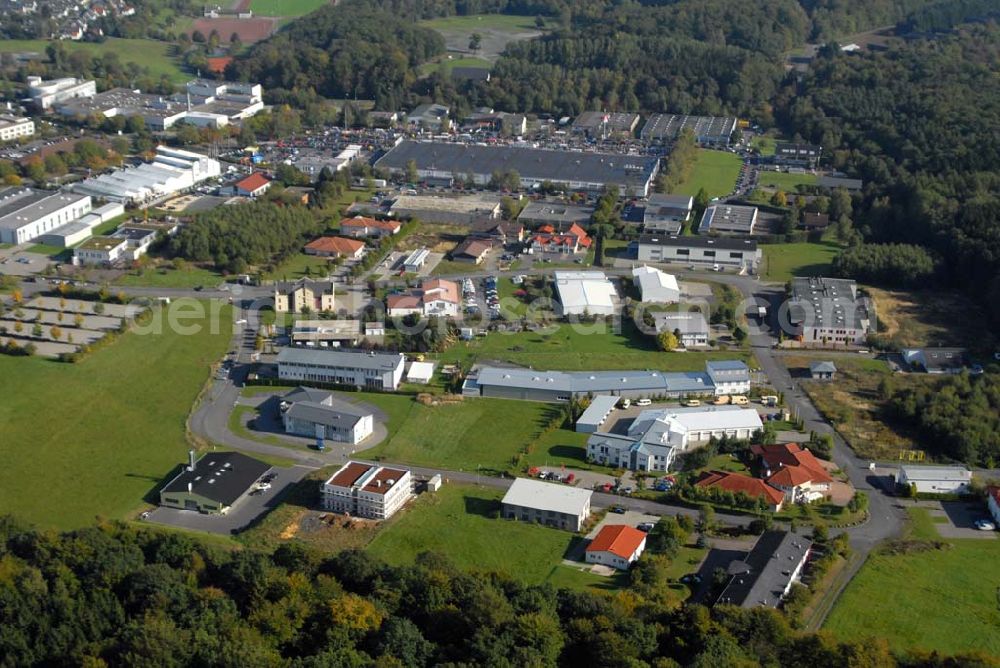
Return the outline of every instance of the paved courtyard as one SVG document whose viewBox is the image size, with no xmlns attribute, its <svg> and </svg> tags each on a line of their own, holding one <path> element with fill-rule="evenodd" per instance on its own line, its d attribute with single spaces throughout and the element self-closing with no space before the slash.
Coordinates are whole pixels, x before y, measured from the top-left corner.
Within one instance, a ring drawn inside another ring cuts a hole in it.
<svg viewBox="0 0 1000 668">
<path fill-rule="evenodd" d="M 998 536 L 998 531 L 982 531 L 975 528 L 974 523 L 980 519 L 989 519 L 989 515 L 983 503 L 979 502 L 949 501 L 945 502 L 931 501 L 923 501 L 918 504 L 927 510 L 938 532 L 942 538 L 953 539 L 967 539 L 996 540 Z"/>
</svg>

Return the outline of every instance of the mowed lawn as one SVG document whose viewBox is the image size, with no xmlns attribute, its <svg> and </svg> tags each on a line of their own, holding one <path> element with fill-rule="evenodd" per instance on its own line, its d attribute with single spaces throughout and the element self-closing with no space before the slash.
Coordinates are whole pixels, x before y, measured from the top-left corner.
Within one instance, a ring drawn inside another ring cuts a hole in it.
<svg viewBox="0 0 1000 668">
<path fill-rule="evenodd" d="M 439 492 L 421 495 L 410 508 L 384 528 L 368 546 L 369 553 L 395 565 L 412 564 L 415 557 L 422 552 L 429 551 L 447 555 L 459 568 L 487 572 L 500 572 L 533 585 L 551 580 L 555 586 L 577 589 L 611 589 L 624 583 L 622 578 L 607 578 L 577 571 L 560 563 L 573 541 L 584 540 L 571 532 L 517 521 L 501 519 L 497 516 L 504 491 L 499 489 L 445 484 Z"/>
<path fill-rule="evenodd" d="M 535 24 L 535 18 L 530 16 L 499 14 L 485 14 L 483 15 L 457 16 L 444 17 L 421 21 L 419 25 L 436 30 L 453 32 L 460 31 L 491 30 L 502 31 L 506 30 L 513 31 L 539 30 Z"/>
<path fill-rule="evenodd" d="M 213 288 L 223 281 L 223 275 L 213 270 L 191 265 L 183 269 L 176 269 L 165 265 L 157 267 L 148 267 L 141 270 L 129 271 L 115 280 L 115 285 L 134 287 L 191 288 L 199 286 Z"/>
<path fill-rule="evenodd" d="M 230 337 L 231 312 L 224 306 L 218 333 L 212 334 L 207 326 L 191 336 L 165 331 L 161 334 L 128 334 L 76 364 L 64 364 L 43 359 L 0 356 L 0 376 L 3 380 L 4 399 L 0 404 L 0 457 L 0 512 L 10 513 L 43 527 L 67 529 L 92 523 L 96 515 L 120 519 L 137 507 L 186 456 L 185 421 L 195 399 L 209 374 L 209 365 L 225 353 Z M 181 323 L 207 325 L 207 320 L 191 320 Z"/>
<path fill-rule="evenodd" d="M 689 177 L 673 191 L 678 194 L 695 196 L 701 188 L 705 188 L 710 198 L 719 197 L 730 194 L 733 190 L 740 172 L 742 161 L 739 155 L 725 151 L 700 149 L 697 153 L 697 159 Z"/>
<path fill-rule="evenodd" d="M 298 17 L 312 12 L 327 4 L 333 4 L 328 0 L 252 0 L 250 8 L 256 15 L 272 17 Z"/>
<path fill-rule="evenodd" d="M 611 325 L 599 323 L 591 325 L 575 325 L 564 324 L 550 327 L 541 332 L 491 333 L 487 336 L 456 344 L 440 356 L 444 362 L 458 362 L 469 359 L 505 361 L 544 370 L 588 370 L 655 369 L 670 371 L 701 371 L 707 359 L 747 359 L 750 354 L 739 350 L 708 352 L 667 353 L 656 348 L 653 338 L 639 333 L 631 322 L 623 325 L 621 334 L 614 332 Z"/>
<path fill-rule="evenodd" d="M 456 470 L 506 471 L 512 464 L 512 457 L 526 444 L 536 438 L 556 407 L 545 403 L 496 399 L 476 398 L 457 403 L 429 407 L 412 400 L 409 410 L 395 426 L 390 424 L 392 435 L 388 440 L 364 454 L 369 457 L 378 456 L 388 461 Z"/>
<path fill-rule="evenodd" d="M 947 541 L 950 547 L 900 555 L 873 553 L 845 590 L 824 625 L 823 629 L 842 639 L 861 640 L 868 637 L 885 637 L 893 650 L 932 650 L 945 654 L 976 650 L 995 655 L 1000 654 L 1000 611 L 997 604 L 997 592 L 1000 587 L 1000 568 L 996 565 L 1000 543 L 996 540 L 957 539 Z M 913 539 L 941 541 L 926 510 L 916 507 L 911 512 Z"/>
<path fill-rule="evenodd" d="M 759 186 L 777 189 L 787 192 L 795 192 L 799 185 L 807 186 L 814 185 L 818 182 L 818 178 L 815 174 L 807 173 L 791 173 L 768 171 L 760 171 L 758 181 Z"/>
<path fill-rule="evenodd" d="M 832 263 L 840 250 L 840 246 L 834 242 L 769 244 L 761 246 L 764 252 L 764 262 L 761 273 L 768 281 L 786 282 L 794 276 L 812 276 L 829 275 Z"/>
<path fill-rule="evenodd" d="M 158 78 L 165 75 L 173 82 L 180 83 L 190 80 L 193 76 L 183 71 L 173 51 L 173 47 L 169 43 L 148 39 L 107 38 L 103 43 L 62 41 L 62 45 L 69 51 L 85 51 L 97 58 L 108 52 L 117 54 L 122 63 L 133 62 L 148 69 L 151 76 Z M 49 42 L 45 40 L 0 40 L 0 53 L 37 52 L 44 56 Z"/>
</svg>

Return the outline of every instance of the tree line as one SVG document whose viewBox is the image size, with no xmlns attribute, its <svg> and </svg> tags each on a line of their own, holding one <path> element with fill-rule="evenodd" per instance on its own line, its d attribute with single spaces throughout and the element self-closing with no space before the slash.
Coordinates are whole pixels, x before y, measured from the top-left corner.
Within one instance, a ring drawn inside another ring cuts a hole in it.
<svg viewBox="0 0 1000 668">
<path fill-rule="evenodd" d="M 423 553 L 410 566 L 389 566 L 358 550 L 325 555 L 290 542 L 269 553 L 252 550 L 229 551 L 182 534 L 135 529 L 115 521 L 61 534 L 31 530 L 6 516 L 0 519 L 0 661 L 5 666 L 79 665 L 88 666 L 335 666 L 528 665 L 685 666 L 700 667 L 769 665 L 796 666 L 846 665 L 943 667 L 991 665 L 981 652 L 952 658 L 926 653 L 894 657 L 884 640 L 834 640 L 831 636 L 797 632 L 780 612 L 769 609 L 710 608 L 672 604 L 663 567 L 691 527 L 668 521 L 655 531 L 648 560 L 631 572 L 632 584 L 618 596 L 555 589 L 549 584 L 530 585 L 506 574 L 462 571 L 440 554 Z"/>
</svg>

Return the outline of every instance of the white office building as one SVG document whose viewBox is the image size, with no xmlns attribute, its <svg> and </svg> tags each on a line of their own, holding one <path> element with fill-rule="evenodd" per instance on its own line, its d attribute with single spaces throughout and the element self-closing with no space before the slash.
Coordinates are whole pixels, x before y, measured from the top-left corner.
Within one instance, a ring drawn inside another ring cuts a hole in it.
<svg viewBox="0 0 1000 668">
<path fill-rule="evenodd" d="M 90 212 L 92 207 L 92 201 L 88 195 L 59 191 L 45 191 L 22 187 L 10 187 L 0 191 L 0 243 L 17 244 L 28 242 L 71 222 Z"/>
<path fill-rule="evenodd" d="M 670 332 L 677 335 L 679 344 L 684 347 L 708 346 L 709 340 L 709 325 L 702 313 L 695 311 L 687 312 L 654 312 L 652 315 L 657 333 Z"/>
<path fill-rule="evenodd" d="M 592 491 L 562 484 L 548 483 L 526 478 L 516 478 L 502 500 L 501 513 L 504 518 L 539 523 L 558 528 L 579 532 L 590 513 Z"/>
<path fill-rule="evenodd" d="M 54 105 L 72 99 L 93 97 L 96 93 L 96 82 L 92 80 L 82 80 L 74 78 L 63 78 L 46 81 L 37 76 L 29 76 L 27 80 L 29 97 L 32 103 L 38 110 L 45 111 L 49 109 Z"/>
<path fill-rule="evenodd" d="M 905 465 L 900 467 L 896 480 L 897 484 L 903 486 L 915 485 L 917 493 L 942 494 L 961 494 L 967 492 L 972 479 L 972 472 L 963 466 L 921 466 Z"/>
<path fill-rule="evenodd" d="M 31 118 L 19 117 L 7 114 L 0 114 L 0 141 L 5 142 L 12 141 L 22 137 L 32 136 L 35 132 L 35 126 L 34 122 Z"/>
<path fill-rule="evenodd" d="M 406 358 L 400 353 L 328 349 L 282 348 L 277 357 L 279 379 L 297 382 L 315 382 L 381 390 L 397 390 L 402 379 Z"/>
<path fill-rule="evenodd" d="M 324 510 L 368 519 L 381 520 L 387 519 L 400 509 L 413 496 L 412 487 L 412 479 L 410 471 L 357 462 L 349 461 L 321 485 L 321 504 Z"/>
</svg>

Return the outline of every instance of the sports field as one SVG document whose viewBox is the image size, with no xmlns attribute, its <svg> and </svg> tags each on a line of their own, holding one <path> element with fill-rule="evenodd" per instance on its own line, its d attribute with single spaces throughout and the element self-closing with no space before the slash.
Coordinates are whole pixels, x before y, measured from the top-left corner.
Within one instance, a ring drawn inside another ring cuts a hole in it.
<svg viewBox="0 0 1000 668">
<path fill-rule="evenodd" d="M 697 159 L 689 178 L 674 189 L 674 193 L 695 196 L 701 188 L 705 188 L 710 198 L 725 196 L 731 193 L 734 189 L 742 164 L 741 158 L 736 154 L 724 151 L 700 149 L 697 154 Z"/>
<path fill-rule="evenodd" d="M 995 655 L 1000 654 L 1000 610 L 997 599 L 1000 577 L 996 559 L 1000 542 L 987 539 L 957 539 L 942 541 L 933 521 L 924 508 L 910 509 L 912 525 L 909 538 L 915 542 L 907 553 L 893 554 L 883 550 L 874 552 L 842 594 L 823 628 L 838 638 L 857 640 L 869 637 L 886 638 L 893 651 L 924 650 L 948 654 L 976 650 Z"/>
<path fill-rule="evenodd" d="M 298 17 L 312 12 L 327 4 L 331 4 L 329 0 L 252 0 L 249 7 L 255 15 L 274 17 Z"/>
<path fill-rule="evenodd" d="M 193 76 L 184 72 L 174 54 L 175 47 L 165 42 L 148 39 L 131 39 L 109 38 L 102 43 L 64 41 L 60 43 L 69 51 L 85 51 L 98 58 L 105 53 L 115 53 L 122 63 L 132 62 L 149 70 L 150 76 L 157 78 L 165 75 L 173 82 L 180 83 L 190 80 Z M 0 53 L 35 52 L 44 55 L 49 42 L 45 40 L 1 40 L 0 45 Z"/>
<path fill-rule="evenodd" d="M 767 281 L 786 282 L 794 276 L 820 276 L 829 274 L 831 263 L 840 251 L 840 246 L 833 242 L 805 243 L 762 244 L 764 258 L 761 273 Z"/>
<path fill-rule="evenodd" d="M 4 400 L 0 404 L 0 455 L 5 463 L 0 469 L 0 510 L 44 527 L 68 529 L 91 524 L 96 516 L 122 518 L 141 503 L 186 456 L 185 421 L 193 402 L 209 374 L 209 365 L 225 353 L 231 336 L 224 324 L 213 334 L 205 317 L 181 321 L 201 328 L 196 334 L 182 335 L 164 327 L 163 333 L 143 335 L 130 333 L 74 365 L 40 359 L 0 356 L 0 376 L 3 380 Z M 176 299 L 170 307 L 190 309 L 208 303 Z M 222 305 L 220 322 L 231 322 L 230 307 Z"/>
</svg>

